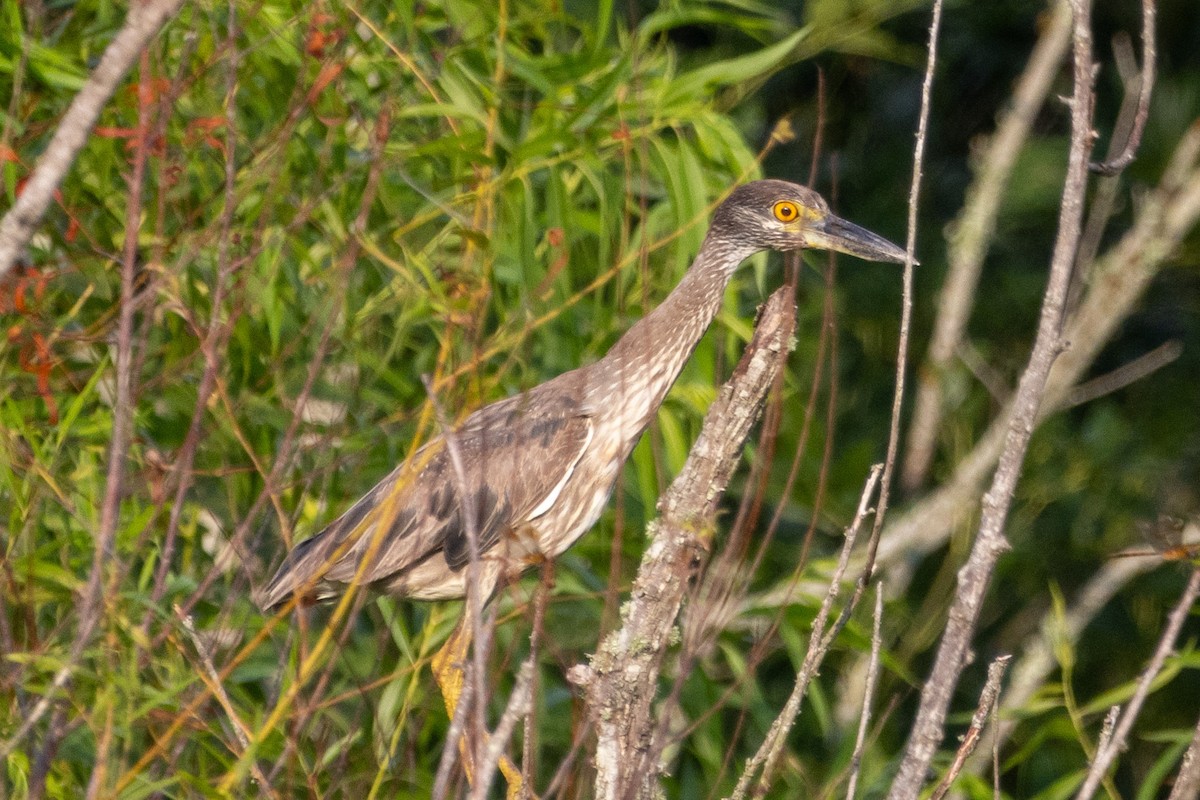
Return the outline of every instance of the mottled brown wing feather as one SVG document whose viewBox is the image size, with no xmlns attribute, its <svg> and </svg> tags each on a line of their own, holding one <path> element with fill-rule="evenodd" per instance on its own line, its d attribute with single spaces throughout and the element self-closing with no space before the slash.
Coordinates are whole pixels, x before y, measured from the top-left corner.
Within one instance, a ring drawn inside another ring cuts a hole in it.
<svg viewBox="0 0 1200 800">
<path fill-rule="evenodd" d="M 451 571 L 461 570 L 469 561 L 469 544 L 459 497 L 459 486 L 465 483 L 470 496 L 480 554 L 492 549 L 505 533 L 541 513 L 574 469 L 591 438 L 592 424 L 568 393 L 554 392 L 548 383 L 534 394 L 520 395 L 485 407 L 466 419 L 454 436 L 464 473 L 461 480 L 456 476 L 445 442 L 439 439 L 422 448 L 408 464 L 397 468 L 329 526 L 292 550 L 272 581 L 258 596 L 259 604 L 268 609 L 283 602 L 298 588 L 320 582 L 347 583 L 354 579 L 364 556 L 369 561 L 359 578 L 363 583 L 381 582 L 410 570 L 440 553 Z M 319 586 L 313 589 L 318 598 L 331 593 Z"/>
<path fill-rule="evenodd" d="M 589 417 L 523 413 L 518 409 L 499 425 L 482 427 L 477 432 L 465 431 L 459 445 L 468 491 L 472 492 L 470 507 L 475 516 L 475 531 L 480 554 L 488 552 L 505 532 L 530 520 L 561 487 L 579 460 L 591 437 L 592 425 Z M 443 553 L 447 564 L 453 572 L 462 569 L 470 559 L 468 533 L 463 523 L 467 516 L 458 510 L 458 482 L 448 469 L 443 491 L 454 496 L 448 501 L 457 513 L 451 513 L 441 531 Z"/>
</svg>

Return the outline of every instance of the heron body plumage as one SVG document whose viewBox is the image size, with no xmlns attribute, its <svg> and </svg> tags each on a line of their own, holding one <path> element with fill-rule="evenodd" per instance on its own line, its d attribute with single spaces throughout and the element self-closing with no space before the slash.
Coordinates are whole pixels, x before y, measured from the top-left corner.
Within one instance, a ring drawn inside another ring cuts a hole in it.
<svg viewBox="0 0 1200 800">
<path fill-rule="evenodd" d="M 558 376 L 523 393 L 485 406 L 467 417 L 450 437 L 462 463 L 462 474 L 455 474 L 446 436 L 436 438 L 390 474 L 323 531 L 294 548 L 257 600 L 264 609 L 276 608 L 293 596 L 324 598 L 357 581 L 397 596 L 426 600 L 462 597 L 467 589 L 471 534 L 475 535 L 480 562 L 479 589 L 486 596 L 542 559 L 557 557 L 596 523 L 612 494 L 620 469 L 717 313 L 732 275 L 747 257 L 763 249 L 829 248 L 876 260 L 903 261 L 904 251 L 875 235 L 833 216 L 816 192 L 784 181 L 757 181 L 738 187 L 717 209 L 700 252 L 684 277 L 663 302 L 631 327 L 600 360 Z M 471 502 L 461 503 L 460 486 L 468 493 Z"/>
</svg>

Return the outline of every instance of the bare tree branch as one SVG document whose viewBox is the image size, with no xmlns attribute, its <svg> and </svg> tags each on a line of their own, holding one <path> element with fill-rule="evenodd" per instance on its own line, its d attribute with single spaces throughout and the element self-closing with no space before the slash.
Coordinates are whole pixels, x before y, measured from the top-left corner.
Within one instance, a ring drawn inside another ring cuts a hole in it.
<svg viewBox="0 0 1200 800">
<path fill-rule="evenodd" d="M 1142 29 L 1143 51 L 1143 63 L 1137 111 L 1131 134 L 1120 154 L 1103 162 L 1090 164 L 1089 168 L 1094 172 L 1105 175 L 1114 175 L 1132 163 L 1140 144 L 1145 129 L 1156 72 L 1156 46 L 1155 42 L 1156 6 L 1154 0 L 1143 0 L 1143 24 Z"/>
<path fill-rule="evenodd" d="M 1200 567 L 1192 570 L 1191 577 L 1178 602 L 1168 617 L 1168 621 L 1154 654 L 1140 677 L 1135 691 L 1108 738 L 1099 747 L 1084 782 L 1076 796 L 1076 800 L 1091 800 L 1117 755 L 1124 747 L 1130 731 L 1140 712 L 1154 680 L 1158 676 L 1167 657 L 1172 651 L 1184 622 L 1200 593 Z"/>
<path fill-rule="evenodd" d="M 512 737 L 517 721 L 526 715 L 532 704 L 532 677 L 534 670 L 534 654 L 523 662 L 518 672 L 515 685 L 511 693 L 505 710 L 498 722 L 494 733 L 487 739 L 482 758 L 479 762 L 471 793 L 471 800 L 482 800 L 486 798 L 497 769 L 504 757 L 504 751 Z M 530 790 L 526 781 L 522 779 L 521 788 L 522 796 L 530 796 Z"/>
<path fill-rule="evenodd" d="M 87 140 L 100 113 L 134 62 L 166 23 L 177 13 L 185 0 L 134 0 L 122 28 L 106 49 L 99 63 L 62 118 L 50 142 L 13 206 L 0 221 L 0 277 L 9 271 L 31 238 L 67 172 Z"/>
<path fill-rule="evenodd" d="M 772 724 L 757 752 L 747 763 L 731 796 L 734 800 L 743 800 L 754 782 L 754 798 L 762 797 L 768 789 L 787 734 L 794 724 L 800 710 L 800 704 L 812 679 L 816 674 L 844 618 L 827 631 L 826 627 L 834 603 L 840 593 L 842 581 L 862 523 L 870 511 L 869 504 L 882 470 L 881 464 L 872 468 L 865 483 L 855 517 L 847 529 L 837 566 L 826 590 L 820 607 L 813 622 L 808 649 L 787 702 Z"/>
<path fill-rule="evenodd" d="M 881 581 L 875 583 L 876 597 L 870 655 L 868 663 L 862 706 L 854 750 L 852 756 L 846 792 L 846 800 L 854 800 L 860 775 L 862 755 L 865 748 L 866 735 L 870 723 L 871 707 L 878 678 L 881 649 L 882 645 L 881 624 L 883 600 L 883 585 Z"/>
<path fill-rule="evenodd" d="M 1159 346 L 1110 372 L 1081 384 L 1072 389 L 1064 400 L 1064 407 L 1073 407 L 1084 404 L 1117 391 L 1142 379 L 1178 359 L 1183 354 L 1183 343 L 1178 340 L 1170 340 Z"/>
<path fill-rule="evenodd" d="M 900 422 L 905 389 L 912 312 L 913 268 L 917 263 L 915 256 L 917 229 L 917 212 L 931 104 L 932 85 L 937 61 L 937 48 L 943 5 L 942 0 L 934 0 L 929 28 L 927 64 L 922 86 L 921 107 L 914 149 L 914 157 L 908 205 L 906 256 L 904 267 L 901 312 L 895 383 L 887 449 L 876 512 L 867 546 L 866 563 L 857 584 L 854 596 L 847 605 L 844 614 L 851 612 L 861 597 L 874 572 L 876 555 L 887 511 L 898 448 Z"/>
<path fill-rule="evenodd" d="M 1063 337 L 1071 345 L 1057 360 L 1050 375 L 1039 420 L 1060 409 L 1072 387 L 1080 380 L 1104 346 L 1133 309 L 1148 285 L 1200 217 L 1200 121 L 1192 125 L 1177 147 L 1157 187 L 1142 198 L 1132 228 L 1095 264 L 1094 278 L 1078 310 L 1071 314 Z M 951 531 L 975 510 L 980 488 L 1000 454 L 1011 409 L 1005 408 L 966 456 L 959 463 L 950 479 L 912 506 L 888 526 L 880 545 L 880 562 L 889 566 L 942 545 Z"/>
<path fill-rule="evenodd" d="M 1078 308 L 1080 297 L 1096 263 L 1096 257 L 1104 235 L 1117 207 L 1119 192 L 1123 184 L 1120 174 L 1102 175 L 1094 184 L 1090 196 L 1088 213 L 1076 259 L 1075 271 L 1068 297 L 1068 313 L 1072 314 Z M 1136 122 L 1142 74 L 1138 67 L 1130 36 L 1120 31 L 1113 39 L 1113 60 L 1124 87 L 1124 96 L 1111 134 L 1106 159 L 1115 158 L 1131 140 Z"/>
<path fill-rule="evenodd" d="M 585 685 L 589 712 L 597 731 L 595 796 L 607 800 L 635 796 L 652 796 L 658 787 L 660 765 L 651 761 L 654 722 L 650 707 L 655 696 L 661 662 L 686 591 L 706 559 L 718 503 L 738 461 L 745 438 L 759 414 L 764 396 L 785 362 L 795 326 L 795 306 L 786 287 L 773 293 L 764 305 L 754 335 L 734 373 L 708 411 L 703 429 L 684 467 L 658 505 L 661 517 L 647 531 L 651 540 L 622 613 L 623 625 L 604 639 L 589 666 L 572 669 L 572 681 Z"/>
<path fill-rule="evenodd" d="M 984 497 L 979 530 L 968 561 L 958 575 L 958 587 L 931 673 L 922 691 L 921 700 L 903 760 L 889 794 L 890 800 L 909 800 L 919 795 L 928 769 L 944 735 L 944 722 L 951 698 L 960 677 L 988 585 L 998 558 L 1009 547 L 1003 531 L 1029 441 L 1037 422 L 1051 368 L 1064 347 L 1062 335 L 1063 311 L 1081 230 L 1088 161 L 1092 145 L 1091 121 L 1093 68 L 1089 0 L 1073 0 L 1074 93 L 1071 102 L 1071 145 L 1060 213 L 1058 234 L 1036 337 L 1029 363 L 1019 383 L 1008 423 L 1003 451 L 989 491 Z"/>
<path fill-rule="evenodd" d="M 953 762 L 932 794 L 930 800 L 942 800 L 961 771 L 968 758 L 975 750 L 981 738 L 989 718 L 994 718 L 996 712 L 1000 686 L 1012 656 L 1006 655 L 997 658 L 989 665 L 988 677 L 967 731 L 962 738 L 962 742 L 957 751 Z"/>
<path fill-rule="evenodd" d="M 250 744 L 248 733 L 249 729 L 236 710 L 215 667 L 209 649 L 199 635 L 191 616 L 183 613 L 179 606 L 175 604 L 174 611 L 200 658 L 202 670 L 199 674 L 208 689 L 218 701 L 230 721 L 236 739 L 243 750 L 249 748 Z M 274 798 L 278 797 L 271 784 L 263 774 L 256 761 L 251 761 L 250 769 L 259 790 L 268 796 Z"/>
<path fill-rule="evenodd" d="M 554 581 L 555 565 L 554 560 L 548 560 L 543 563 L 541 573 L 533 602 L 533 616 L 529 641 L 529 658 L 533 664 L 529 691 L 532 698 L 538 698 L 540 690 L 540 676 L 537 666 L 541 651 L 544 633 L 546 608 Z M 538 735 L 537 726 L 537 702 L 531 702 L 524 716 L 521 768 L 523 778 L 522 783 L 522 799 L 527 800 L 532 796 L 532 784 L 537 771 L 536 745 Z"/>
<path fill-rule="evenodd" d="M 1181 766 L 1168 800 L 1196 800 L 1200 795 L 1200 721 L 1197 722 L 1191 741 L 1182 760 Z"/>
<path fill-rule="evenodd" d="M 953 224 L 948 243 L 948 270 L 937 307 L 937 315 L 926 361 L 918 374 L 912 421 L 909 426 L 901 484 L 910 492 L 923 483 L 931 466 L 943 410 L 943 378 L 959 348 L 974 301 L 982 265 L 994 233 L 998 212 L 1018 157 L 1064 57 L 1070 40 L 1071 16 L 1067 0 L 1052 0 L 1053 17 L 1044 29 L 1017 84 L 1011 108 L 1006 111 L 980 159 L 962 211 Z"/>
<path fill-rule="evenodd" d="M 227 58 L 226 64 L 225 131 L 225 189 L 217 253 L 217 270 L 212 290 L 211 317 L 204 337 L 200 340 L 205 366 L 198 385 L 197 395 L 188 429 L 173 466 L 176 485 L 151 596 L 153 604 L 159 602 L 164 594 L 187 496 L 193 481 L 192 468 L 200 441 L 208 406 L 222 362 L 220 354 L 232 329 L 232 323 L 226 320 L 223 309 L 236 266 L 231 250 L 234 237 L 233 227 L 237 203 L 236 189 L 238 128 L 236 99 L 241 52 L 238 47 L 238 26 L 235 5 L 231 0 L 228 10 L 226 38 Z M 143 621 L 143 629 L 148 631 L 152 610 L 148 608 Z"/>
</svg>

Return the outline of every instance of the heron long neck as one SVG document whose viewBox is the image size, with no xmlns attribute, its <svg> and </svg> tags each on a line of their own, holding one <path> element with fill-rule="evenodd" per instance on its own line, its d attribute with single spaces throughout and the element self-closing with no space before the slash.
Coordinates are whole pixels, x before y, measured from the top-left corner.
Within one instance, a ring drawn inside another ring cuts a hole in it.
<svg viewBox="0 0 1200 800">
<path fill-rule="evenodd" d="M 678 285 L 659 306 L 640 320 L 613 346 L 605 357 L 595 364 L 594 377 L 601 384 L 594 387 L 607 401 L 609 410 L 619 413 L 622 426 L 631 438 L 630 446 L 653 418 L 670 388 L 719 310 L 725 290 L 737 265 L 753 251 L 708 238 L 694 262 Z"/>
</svg>

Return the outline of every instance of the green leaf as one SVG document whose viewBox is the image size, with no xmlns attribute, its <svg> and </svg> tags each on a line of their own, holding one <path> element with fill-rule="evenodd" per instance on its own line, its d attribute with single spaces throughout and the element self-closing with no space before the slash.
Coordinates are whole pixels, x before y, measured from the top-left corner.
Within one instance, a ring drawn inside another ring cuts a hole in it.
<svg viewBox="0 0 1200 800">
<path fill-rule="evenodd" d="M 806 27 L 798 30 L 776 43 L 753 53 L 700 67 L 684 74 L 670 84 L 666 97 L 668 103 L 678 102 L 684 98 L 710 92 L 718 87 L 733 86 L 766 76 L 793 62 L 799 46 L 810 33 L 810 29 Z"/>
</svg>

